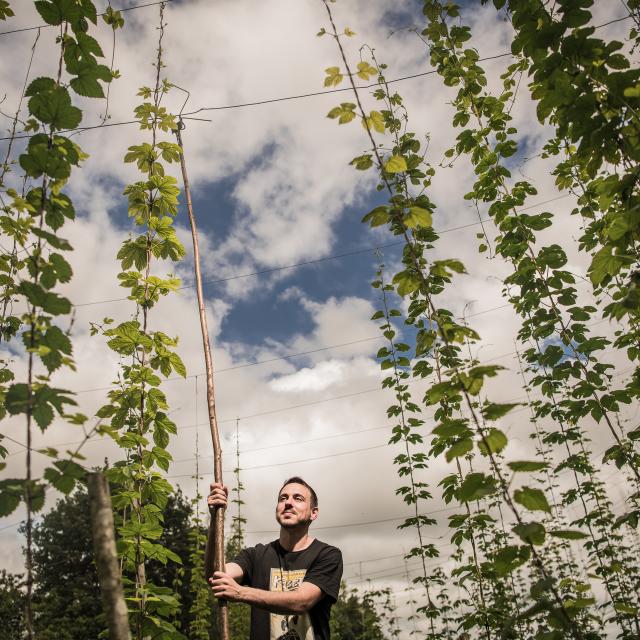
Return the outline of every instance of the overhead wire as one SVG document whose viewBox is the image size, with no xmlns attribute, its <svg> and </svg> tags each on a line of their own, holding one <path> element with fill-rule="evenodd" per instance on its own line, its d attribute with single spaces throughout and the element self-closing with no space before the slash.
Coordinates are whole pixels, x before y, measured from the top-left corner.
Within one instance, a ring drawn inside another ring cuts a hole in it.
<svg viewBox="0 0 640 640">
<path fill-rule="evenodd" d="M 279 267 L 275 267 L 216 279 L 204 280 L 203 284 L 210 285 L 267 274 L 330 261 L 352 256 L 374 252 L 381 249 L 403 245 L 404 241 L 397 241 L 364 248 L 311 260 L 297 262 Z M 565 193 L 546 200 L 528 205 L 517 209 L 517 213 L 529 210 L 571 197 L 571 194 Z M 492 218 L 484 218 L 477 221 L 440 230 L 436 233 L 442 235 L 474 227 L 486 222 L 490 222 Z M 115 298 L 74 304 L 76 308 L 130 300 L 126 297 Z M 177 291 L 192 289 L 195 285 L 189 285 L 180 286 Z"/>
<path fill-rule="evenodd" d="M 332 525 L 316 526 L 315 522 L 312 529 L 316 530 L 337 529 L 351 527 L 371 526 L 372 525 L 403 521 L 409 518 L 415 517 L 413 513 L 407 515 L 362 522 L 354 522 L 335 524 Z M 460 505 L 453 507 L 445 507 L 424 512 L 420 515 L 426 516 L 430 516 L 459 509 Z M 246 531 L 247 534 L 264 534 L 277 533 L 278 529 L 270 529 L 268 530 L 258 530 Z"/>
<path fill-rule="evenodd" d="M 157 0 L 157 1 L 134 5 L 127 7 L 121 7 L 117 8 L 113 7 L 113 9 L 122 12 L 127 12 L 143 8 L 155 6 L 162 4 L 167 4 L 172 2 L 175 0 Z M 18 33 L 46 28 L 50 28 L 57 25 L 44 24 L 32 26 L 3 31 L 0 31 L 0 36 L 8 35 Z M 99 17 L 106 15 L 106 12 L 96 14 Z"/>
<path fill-rule="evenodd" d="M 330 453 L 330 454 L 314 456 L 302 459 L 292 460 L 281 462 L 265 464 L 246 466 L 241 467 L 241 471 L 249 471 L 272 468 L 291 465 L 297 465 L 320 460 L 324 460 L 351 454 L 360 453 L 389 447 L 389 443 L 387 442 L 381 444 L 365 447 Z M 189 474 L 174 474 L 166 477 L 169 479 L 194 478 L 193 472 Z M 524 411 L 529 410 L 530 406 L 526 405 L 511 410 L 508 415 L 512 415 Z M 192 462 L 194 457 L 171 461 L 174 464 Z M 520 397 L 511 399 L 507 402 L 519 404 L 520 400 L 527 400 L 525 395 Z M 433 416 L 421 416 L 425 421 L 433 418 Z M 211 458 L 211 455 L 204 456 L 204 458 Z M 230 472 L 233 470 L 229 469 L 224 471 Z M 392 425 L 385 425 L 388 428 Z M 628 372 L 624 371 L 621 375 Z"/>
<path fill-rule="evenodd" d="M 307 93 L 226 105 L 201 107 L 193 111 L 182 114 L 183 118 L 187 119 L 201 112 L 228 110 L 303 99 L 347 91 L 352 91 L 352 87 L 343 87 Z M 107 127 L 124 126 L 139 123 L 136 120 L 111 123 L 104 123 L 60 131 L 61 134 L 90 131 Z M 436 69 L 391 79 L 386 81 L 387 84 L 433 75 L 437 73 Z M 35 26 L 0 32 L 0 36 L 49 27 L 53 25 L 39 25 Z M 129 11 L 146 7 L 156 6 L 165 2 L 170 2 L 174 0 L 159 0 L 161 1 L 148 3 L 120 9 L 120 11 Z M 514 55 L 510 52 L 505 52 L 479 58 L 478 62 L 490 61 Z M 631 18 L 630 14 L 595 26 L 596 30 Z M 17 136 L 0 137 L 0 141 L 9 140 L 30 139 L 33 134 Z M 356 90 L 364 90 L 380 86 L 378 82 L 369 84 L 356 86 Z"/>
<path fill-rule="evenodd" d="M 343 87 L 301 94 L 228 105 L 201 107 L 193 111 L 182 114 L 182 119 L 197 119 L 191 117 L 201 112 L 230 110 L 281 102 L 297 100 L 320 96 L 353 90 L 349 87 Z M 139 124 L 138 120 L 125 121 L 79 127 L 59 131 L 58 134 L 65 134 L 97 130 L 108 126 L 112 127 Z M 386 84 L 390 84 L 435 74 L 437 70 L 427 71 L 388 80 Z M 506 52 L 479 58 L 478 62 L 494 60 L 504 57 L 512 56 L 511 52 Z M 0 141 L 9 140 L 31 139 L 35 133 L 10 137 L 0 137 Z M 362 90 L 378 87 L 378 82 L 365 85 L 360 85 L 355 88 Z"/>
<path fill-rule="evenodd" d="M 244 416 L 239 416 L 218 421 L 220 424 L 233 422 L 238 419 L 244 420 L 302 408 L 371 393 L 385 391 L 386 389 L 381 386 L 376 387 L 346 394 L 343 394 L 283 407 L 276 409 L 272 409 Z M 54 443 L 50 445 L 52 448 L 78 444 L 84 441 L 70 441 L 72 442 Z M 179 431 L 182 431 L 207 425 L 208 423 L 186 425 L 179 427 Z M 634 370 L 634 367 L 622 370 L 612 375 L 615 378 L 629 373 Z M 6 435 L 8 439 L 26 449 L 26 445 Z M 103 437 L 97 436 L 95 437 L 86 439 L 86 442 L 100 441 Z M 510 413 L 512 414 L 526 409 L 526 406 L 519 409 L 513 409 Z M 183 474 L 179 476 L 171 476 L 172 478 L 179 477 L 190 477 L 194 474 Z M 515 355 L 515 351 L 499 356 L 501 358 L 511 355 Z M 523 395 L 522 397 L 511 399 L 512 402 L 526 399 Z M 189 458 L 174 462 L 184 462 L 192 460 L 194 458 Z M 489 362 L 497 358 L 483 360 L 483 362 Z M 14 452 L 7 457 L 15 455 L 20 452 Z M 277 446 L 287 446 L 286 442 Z M 352 433 L 356 433 L 367 430 L 359 430 Z M 31 449 L 40 452 L 39 449 Z M 605 353 L 614 349 L 604 351 Z M 245 450 L 240 453 L 247 453 Z M 275 466 L 282 466 L 281 463 Z"/>
<path fill-rule="evenodd" d="M 285 270 L 289 270 L 309 265 L 322 263 L 347 257 L 374 252 L 378 250 L 402 245 L 404 241 L 397 241 L 377 245 L 338 254 L 334 254 L 326 257 L 294 263 L 287 265 L 260 270 L 221 278 L 206 280 L 202 283 L 209 285 L 268 274 Z M 484 218 L 467 224 L 443 229 L 437 232 L 441 235 L 470 228 L 491 221 L 491 218 Z M 103 304 L 107 304 L 124 301 L 129 301 L 129 297 L 120 297 L 116 298 L 106 299 L 74 304 L 71 306 L 78 308 Z M 571 197 L 571 194 L 567 193 L 517 209 L 522 212 Z M 190 284 L 179 287 L 177 291 L 192 289 L 195 285 Z M 473 317 L 472 314 L 466 317 Z"/>
</svg>

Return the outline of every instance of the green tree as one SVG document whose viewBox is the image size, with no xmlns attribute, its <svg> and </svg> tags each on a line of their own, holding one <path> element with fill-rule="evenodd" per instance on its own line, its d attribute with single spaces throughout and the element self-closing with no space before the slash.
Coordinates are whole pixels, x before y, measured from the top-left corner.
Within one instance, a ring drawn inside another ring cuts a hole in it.
<svg viewBox="0 0 640 640">
<path fill-rule="evenodd" d="M 332 609 L 330 624 L 331 636 L 332 640 L 386 640 L 382 628 L 382 623 L 380 615 L 375 605 L 375 599 L 367 594 L 360 596 L 355 588 L 348 588 L 343 582 L 338 599 Z"/>
<path fill-rule="evenodd" d="M 21 576 L 9 573 L 4 569 L 0 571 L 0 619 L 2 623 L 3 637 L 7 640 L 22 640 L 24 629 L 24 621 L 23 617 L 24 609 L 24 594 L 21 588 L 22 584 L 22 580 Z"/>
<path fill-rule="evenodd" d="M 42 640 L 78 640 L 97 637 L 106 627 L 100 599 L 99 585 L 93 559 L 88 496 L 86 490 L 77 490 L 73 494 L 58 501 L 55 507 L 45 515 L 40 523 L 34 525 L 33 536 L 34 600 L 34 628 L 36 637 Z"/>
<path fill-rule="evenodd" d="M 89 501 L 86 489 L 80 488 L 61 500 L 34 527 L 34 596 L 35 630 L 39 640 L 84 640 L 97 638 L 106 627 L 102 610 L 99 587 L 94 563 L 89 517 Z M 164 529 L 160 542 L 183 560 L 182 566 L 150 561 L 147 568 L 149 577 L 156 585 L 174 588 L 180 598 L 181 609 L 173 624 L 184 632 L 188 632 L 193 598 L 190 586 L 190 578 L 194 569 L 190 557 L 191 518 L 192 507 L 181 492 L 171 494 L 164 513 Z M 0 576 L 0 617 L 3 622 L 3 635 L 5 630 L 5 620 L 14 621 L 19 630 L 21 597 L 18 577 L 4 572 Z"/>
</svg>

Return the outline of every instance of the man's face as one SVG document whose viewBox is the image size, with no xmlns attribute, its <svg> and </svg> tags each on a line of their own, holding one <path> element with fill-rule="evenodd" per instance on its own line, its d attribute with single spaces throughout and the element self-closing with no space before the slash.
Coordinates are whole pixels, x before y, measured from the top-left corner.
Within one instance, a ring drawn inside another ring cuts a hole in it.
<svg viewBox="0 0 640 640">
<path fill-rule="evenodd" d="M 291 528 L 304 524 L 308 524 L 317 518 L 318 509 L 311 506 L 311 495 L 309 489 L 303 485 L 296 483 L 291 483 L 284 486 L 279 493 L 276 509 L 276 520 L 282 527 Z"/>
</svg>

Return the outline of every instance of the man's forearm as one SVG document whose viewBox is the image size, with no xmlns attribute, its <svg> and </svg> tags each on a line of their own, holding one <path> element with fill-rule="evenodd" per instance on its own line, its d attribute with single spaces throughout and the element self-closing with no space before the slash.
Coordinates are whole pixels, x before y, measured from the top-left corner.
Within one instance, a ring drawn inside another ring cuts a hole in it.
<svg viewBox="0 0 640 640">
<path fill-rule="evenodd" d="M 245 603 L 274 613 L 288 615 L 299 615 L 308 611 L 315 603 L 316 599 L 308 596 L 298 590 L 281 592 L 277 591 L 271 591 L 245 586 L 240 586 L 237 601 Z"/>
</svg>

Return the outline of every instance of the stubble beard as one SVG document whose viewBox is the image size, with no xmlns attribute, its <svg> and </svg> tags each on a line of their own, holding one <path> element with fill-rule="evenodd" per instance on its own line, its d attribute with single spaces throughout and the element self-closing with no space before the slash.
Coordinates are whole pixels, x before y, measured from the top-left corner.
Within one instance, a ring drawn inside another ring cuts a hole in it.
<svg viewBox="0 0 640 640">
<path fill-rule="evenodd" d="M 307 527 L 311 524 L 311 519 L 303 519 L 292 522 L 286 520 L 282 517 L 286 514 L 277 514 L 276 519 L 279 525 L 283 528 L 289 530 L 294 530 L 294 529 Z M 294 513 L 292 512 L 284 512 L 287 513 Z"/>
</svg>

